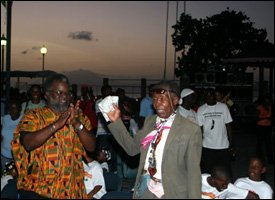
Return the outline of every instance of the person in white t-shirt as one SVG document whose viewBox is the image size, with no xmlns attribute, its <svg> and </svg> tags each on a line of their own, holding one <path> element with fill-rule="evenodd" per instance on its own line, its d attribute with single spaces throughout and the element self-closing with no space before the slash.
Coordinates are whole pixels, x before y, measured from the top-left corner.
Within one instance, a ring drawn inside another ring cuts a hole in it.
<svg viewBox="0 0 275 200">
<path fill-rule="evenodd" d="M 192 108 L 193 104 L 194 105 L 196 98 L 195 99 L 195 94 L 194 90 L 193 90 L 189 88 L 186 88 L 181 91 L 181 98 L 179 102 L 178 110 L 181 115 L 186 118 L 195 123 L 197 123 L 197 114 Z"/>
<path fill-rule="evenodd" d="M 265 182 L 262 178 L 262 174 L 266 173 L 266 168 L 261 158 L 259 157 L 253 156 L 250 160 L 248 171 L 249 176 L 237 179 L 234 184 L 235 185 L 241 188 L 243 188 L 251 191 L 259 195 L 260 199 L 272 199 L 273 197 L 273 191 L 269 184 Z"/>
<path fill-rule="evenodd" d="M 211 175 L 206 173 L 202 174 L 202 189 L 201 198 L 204 199 L 259 199 L 258 195 L 245 189 L 240 188 L 230 183 L 230 176 L 226 168 L 219 166 L 217 166 L 212 169 L 211 174 Z"/>
<path fill-rule="evenodd" d="M 103 174 L 103 170 L 101 166 L 98 161 L 94 160 L 94 156 L 92 153 L 88 152 L 86 158 L 85 156 L 86 162 L 83 161 L 83 163 L 85 174 L 84 182 L 87 194 L 89 199 L 99 199 L 105 194 L 106 194 L 105 182 Z"/>
<path fill-rule="evenodd" d="M 197 119 L 198 123 L 202 130 L 203 136 L 203 143 L 201 163 L 201 169 L 202 173 L 210 173 L 212 168 L 217 165 L 224 165 L 228 170 L 232 179 L 231 156 L 229 152 L 233 145 L 232 139 L 231 128 L 231 122 L 233 121 L 229 110 L 227 106 L 223 103 L 216 101 L 213 88 L 206 88 L 205 91 L 204 96 L 206 103 L 202 105 L 198 108 L 197 115 Z"/>
<path fill-rule="evenodd" d="M 41 86 L 37 84 L 32 84 L 30 88 L 28 93 L 29 95 L 29 100 L 27 102 L 23 102 L 22 105 L 22 114 L 28 109 L 33 109 L 39 107 L 44 107 L 46 104 L 45 100 L 40 97 L 42 97 L 41 92 L 42 94 L 41 87 Z"/>
</svg>

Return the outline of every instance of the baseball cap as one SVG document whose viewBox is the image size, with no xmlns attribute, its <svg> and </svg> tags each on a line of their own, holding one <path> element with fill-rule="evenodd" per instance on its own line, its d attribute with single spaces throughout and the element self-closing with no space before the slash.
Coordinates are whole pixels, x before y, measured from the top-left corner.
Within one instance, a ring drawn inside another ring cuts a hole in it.
<svg viewBox="0 0 275 200">
<path fill-rule="evenodd" d="M 181 96 L 180 94 L 181 100 L 180 98 L 179 104 L 182 104 L 182 98 L 184 98 L 189 95 L 195 92 L 193 91 L 195 90 L 193 90 L 189 88 L 186 88 L 181 91 Z"/>
<path fill-rule="evenodd" d="M 167 81 L 163 80 L 165 81 L 161 81 L 153 86 L 151 89 L 152 92 L 162 94 L 169 91 L 169 92 L 173 92 L 174 93 L 178 96 L 179 96 L 179 88 L 176 82 L 172 81 Z"/>
<path fill-rule="evenodd" d="M 194 91 L 194 90 L 187 88 L 183 89 L 181 92 L 181 96 L 180 94 L 181 98 L 183 98 L 195 92 Z"/>
</svg>

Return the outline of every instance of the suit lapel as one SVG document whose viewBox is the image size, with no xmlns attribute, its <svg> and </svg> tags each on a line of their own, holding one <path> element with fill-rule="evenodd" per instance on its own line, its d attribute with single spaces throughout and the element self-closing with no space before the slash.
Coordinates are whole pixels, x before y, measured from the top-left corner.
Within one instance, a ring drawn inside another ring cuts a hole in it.
<svg viewBox="0 0 275 200">
<path fill-rule="evenodd" d="M 164 148 L 164 155 L 166 151 L 167 153 L 167 147 L 168 149 L 171 143 L 177 135 L 177 133 L 183 130 L 180 130 L 179 127 L 183 128 L 182 127 L 182 125 L 179 125 L 183 123 L 182 119 L 181 121 L 180 118 L 181 116 L 177 113 L 173 122 L 171 126 L 171 128 L 168 134 L 168 135 Z"/>
</svg>

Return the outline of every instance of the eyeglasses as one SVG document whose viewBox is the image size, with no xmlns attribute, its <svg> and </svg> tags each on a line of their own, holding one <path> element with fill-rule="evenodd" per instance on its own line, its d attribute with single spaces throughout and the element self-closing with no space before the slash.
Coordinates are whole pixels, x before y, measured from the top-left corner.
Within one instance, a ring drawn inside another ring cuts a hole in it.
<svg viewBox="0 0 275 200">
<path fill-rule="evenodd" d="M 70 92 L 65 92 L 58 90 L 50 90 L 50 92 L 51 92 L 56 96 L 59 98 L 62 96 L 64 97 L 68 97 L 72 95 L 71 94 Z"/>
</svg>

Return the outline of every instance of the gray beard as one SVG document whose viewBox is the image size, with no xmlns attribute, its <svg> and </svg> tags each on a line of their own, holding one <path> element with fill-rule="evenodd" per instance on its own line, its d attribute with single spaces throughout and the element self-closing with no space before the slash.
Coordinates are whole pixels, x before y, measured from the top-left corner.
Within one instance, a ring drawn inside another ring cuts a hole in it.
<svg viewBox="0 0 275 200">
<path fill-rule="evenodd" d="M 61 105 L 57 103 L 51 103 L 50 101 L 49 105 L 52 109 L 59 113 L 63 113 L 64 112 L 68 109 L 69 103 L 70 102 L 63 104 L 61 104 Z"/>
</svg>

